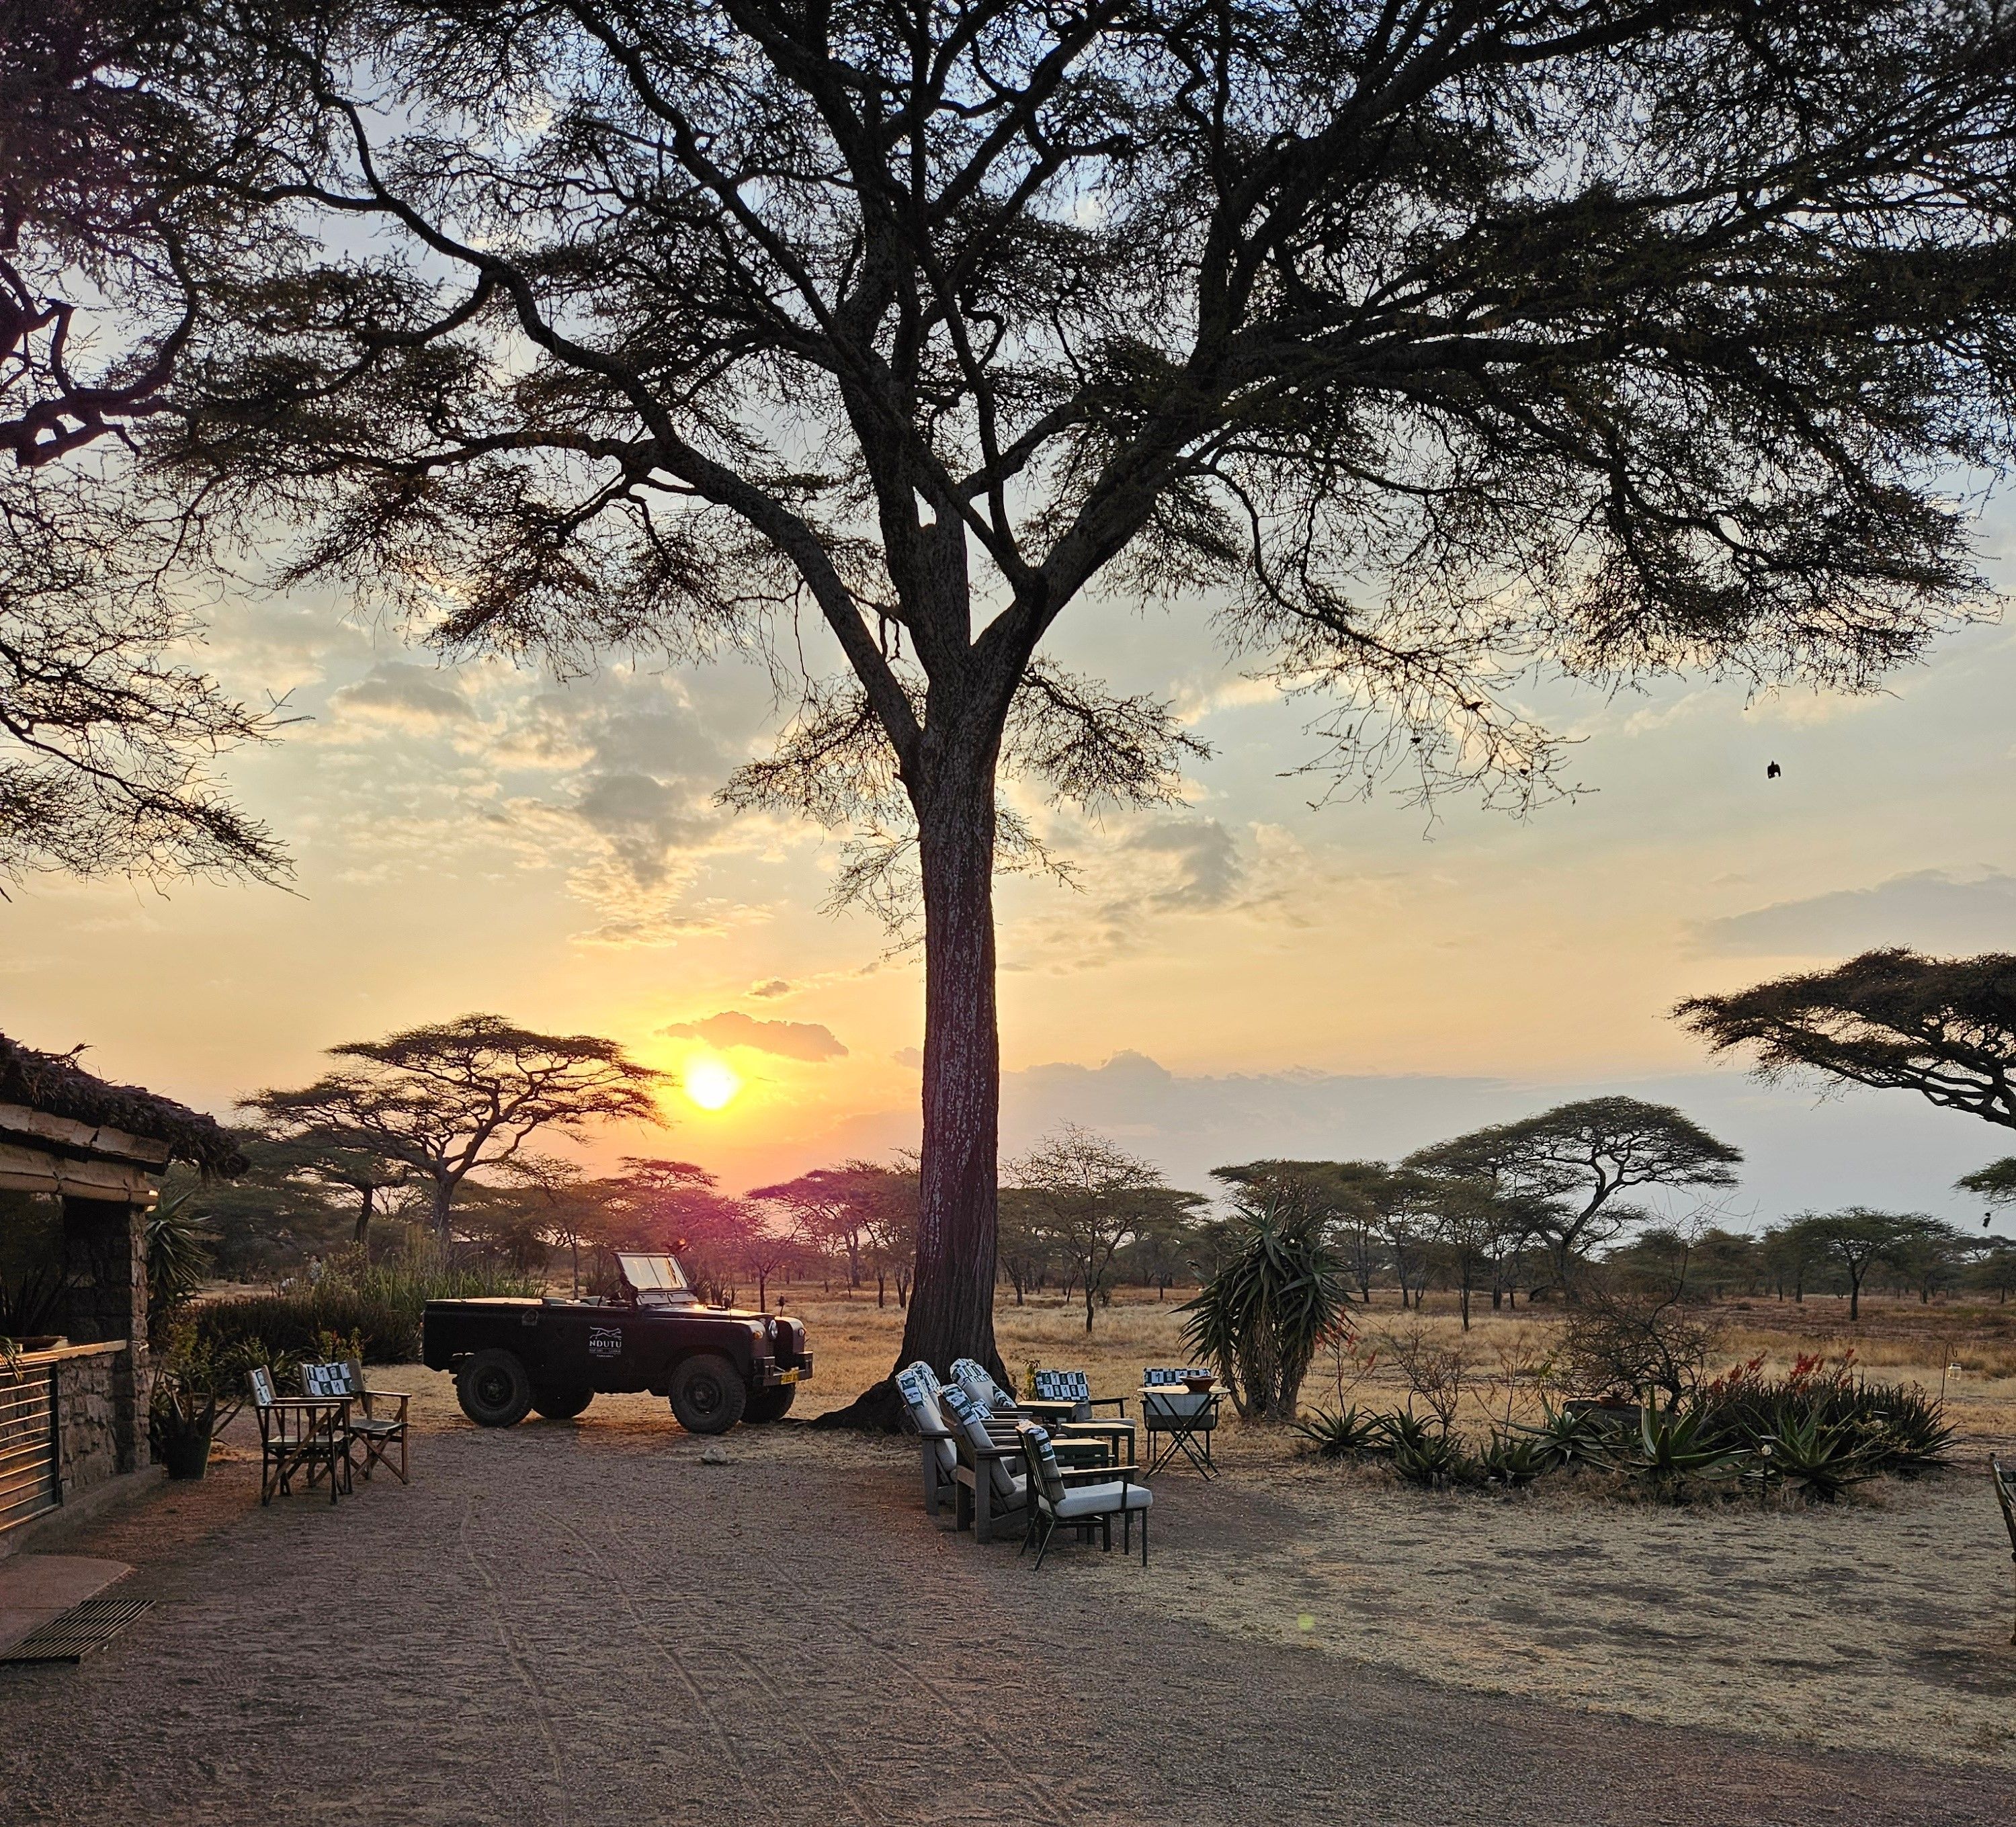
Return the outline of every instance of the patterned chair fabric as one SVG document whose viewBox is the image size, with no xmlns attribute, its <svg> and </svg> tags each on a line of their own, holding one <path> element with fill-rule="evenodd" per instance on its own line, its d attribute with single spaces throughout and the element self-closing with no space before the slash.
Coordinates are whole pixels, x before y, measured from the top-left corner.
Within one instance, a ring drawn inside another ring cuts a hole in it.
<svg viewBox="0 0 2016 1827">
<path fill-rule="evenodd" d="M 950 1368 L 953 1380 L 983 1412 L 1013 1413 L 1017 1405 L 1012 1395 L 1002 1390 L 984 1366 L 969 1358 L 955 1360 Z"/>
<path fill-rule="evenodd" d="M 1040 1502 L 1053 1511 L 1065 1500 L 1067 1490 L 1049 1432 L 1039 1425 L 1024 1422 L 1017 1430 L 1031 1487 Z"/>
<path fill-rule="evenodd" d="M 350 1387 L 346 1366 L 340 1362 L 303 1363 L 299 1368 L 303 1397 L 333 1400 L 351 1396 L 355 1393 Z"/>
<path fill-rule="evenodd" d="M 930 1433 L 949 1432 L 949 1426 L 942 1412 L 938 1380 L 928 1365 L 919 1360 L 898 1372 L 895 1380 L 921 1432 Z M 952 1440 L 941 1439 L 931 1442 L 941 1469 L 949 1473 L 956 1466 L 956 1451 Z"/>
<path fill-rule="evenodd" d="M 1034 1395 L 1044 1401 L 1071 1401 L 1075 1404 L 1072 1419 L 1080 1420 L 1092 1419 L 1092 1407 L 1088 1376 L 1085 1372 L 1038 1369 L 1033 1374 Z"/>
<path fill-rule="evenodd" d="M 946 1384 L 941 1393 L 941 1407 L 950 1419 L 950 1425 L 963 1433 L 971 1447 L 985 1452 L 992 1450 L 995 1442 L 987 1426 L 985 1411 L 979 1407 L 960 1384 Z M 984 1464 L 990 1468 L 994 1492 L 1010 1507 L 1019 1506 L 1024 1501 L 1026 1487 L 1024 1480 L 1010 1470 L 1007 1460 L 999 1458 L 985 1461 L 975 1458 L 976 1468 Z"/>
<path fill-rule="evenodd" d="M 263 1366 L 253 1368 L 248 1375 L 255 1405 L 261 1408 L 270 1408 L 276 1399 L 276 1392 L 270 1370 Z"/>
</svg>

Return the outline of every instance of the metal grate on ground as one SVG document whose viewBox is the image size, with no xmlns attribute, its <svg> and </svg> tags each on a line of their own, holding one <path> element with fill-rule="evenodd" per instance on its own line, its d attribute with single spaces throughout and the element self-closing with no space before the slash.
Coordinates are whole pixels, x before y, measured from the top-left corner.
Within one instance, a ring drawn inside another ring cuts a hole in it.
<svg viewBox="0 0 2016 1827">
<path fill-rule="evenodd" d="M 76 1663 L 105 1645 L 142 1614 L 152 1608 L 153 1601 L 95 1599 L 83 1601 L 49 1621 L 0 1654 L 0 1664 Z"/>
</svg>

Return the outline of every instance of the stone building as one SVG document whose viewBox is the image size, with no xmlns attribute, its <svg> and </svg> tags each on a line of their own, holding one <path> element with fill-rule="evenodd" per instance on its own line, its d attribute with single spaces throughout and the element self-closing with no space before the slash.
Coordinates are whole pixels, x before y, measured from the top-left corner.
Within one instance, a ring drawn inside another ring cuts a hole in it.
<svg viewBox="0 0 2016 1827">
<path fill-rule="evenodd" d="M 41 1316 L 33 1336 L 0 1337 L 0 1541 L 7 1532 L 148 1460 L 148 1404 L 146 1231 L 162 1175 L 175 1160 L 226 1176 L 244 1167 L 229 1135 L 214 1120 L 136 1088 L 113 1084 L 79 1067 L 74 1056 L 37 1052 L 0 1035 L 0 1247 L 34 1230 L 45 1259 L 23 1269 L 0 1310 L 0 1335 L 23 1312 Z"/>
</svg>

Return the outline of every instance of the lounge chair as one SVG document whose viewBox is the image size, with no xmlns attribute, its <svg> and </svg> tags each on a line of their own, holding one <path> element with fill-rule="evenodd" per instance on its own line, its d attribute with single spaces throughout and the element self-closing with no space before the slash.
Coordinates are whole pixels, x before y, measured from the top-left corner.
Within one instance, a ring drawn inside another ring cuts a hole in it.
<svg viewBox="0 0 2016 1827">
<path fill-rule="evenodd" d="M 1147 1566 L 1149 1513 L 1154 1494 L 1137 1480 L 1134 1466 L 1066 1470 L 1058 1462 L 1047 1430 L 1032 1422 L 1022 1422 L 1017 1430 L 1024 1461 L 1026 1487 L 1031 1494 L 1023 1552 L 1034 1541 L 1038 1548 L 1035 1566 L 1039 1570 L 1051 1541 L 1059 1527 L 1072 1527 L 1084 1530 L 1097 1523 L 1102 1531 L 1103 1551 L 1111 1552 L 1111 1520 L 1114 1514 L 1123 1517 L 1123 1552 L 1131 1549 L 1132 1522 L 1137 1514 L 1141 1522 L 1143 1566 Z"/>
<path fill-rule="evenodd" d="M 977 1541 L 992 1539 L 995 1522 L 1021 1519 L 1026 1509 L 1026 1480 L 1021 1472 L 1023 1450 L 1011 1430 L 991 1428 L 989 1415 L 978 1408 L 963 1386 L 957 1383 L 944 1385 L 939 1394 L 939 1405 L 953 1432 L 957 1462 L 954 1474 L 959 1484 L 959 1522 L 963 1527 L 970 1518 Z"/>
<path fill-rule="evenodd" d="M 1118 1462 L 1132 1455 L 1132 1427 L 1111 1422 L 1063 1422 L 1050 1425 L 1045 1416 L 1032 1416 L 976 1361 L 963 1358 L 954 1361 L 950 1368 L 955 1384 L 964 1391 L 977 1410 L 998 1421 L 1044 1420 L 1049 1428 L 1054 1448 L 1065 1463 Z"/>
<path fill-rule="evenodd" d="M 920 1466 L 924 1507 L 934 1520 L 947 1500 L 959 1509 L 956 1437 L 941 1412 L 939 1381 L 929 1365 L 920 1360 L 896 1373 L 895 1382 L 905 1401 L 906 1416 L 920 1441 Z"/>
</svg>

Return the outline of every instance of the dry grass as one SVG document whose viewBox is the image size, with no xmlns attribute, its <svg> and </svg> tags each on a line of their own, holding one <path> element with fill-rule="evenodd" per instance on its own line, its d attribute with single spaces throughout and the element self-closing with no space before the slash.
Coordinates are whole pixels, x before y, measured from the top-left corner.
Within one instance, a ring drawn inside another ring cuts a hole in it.
<svg viewBox="0 0 2016 1827">
<path fill-rule="evenodd" d="M 1855 1353 L 1855 1361 L 1879 1380 L 1920 1384 L 1945 1395 L 1966 1453 L 1985 1446 L 2016 1446 L 2016 1307 L 1931 1304 L 1878 1298 L 1865 1300 L 1860 1325 L 1848 1325 L 1845 1301 L 1827 1297 L 1795 1302 L 1730 1302 L 1713 1310 L 1724 1327 L 1721 1354 L 1730 1364 L 1762 1355 L 1768 1372 L 1781 1374 L 1803 1354 Z M 1394 1358 L 1393 1338 L 1419 1325 L 1430 1341 L 1463 1353 L 1469 1365 L 1463 1419 L 1474 1430 L 1504 1410 L 1508 1389 L 1519 1419 L 1536 1413 L 1545 1385 L 1526 1374 L 1551 1356 L 1561 1322 L 1550 1314 L 1476 1312 L 1466 1336 L 1451 1301 L 1431 1297 L 1425 1315 L 1404 1314 L 1384 1296 L 1370 1311 L 1354 1310 L 1362 1340 L 1378 1358 L 1369 1377 L 1346 1388 L 1346 1399 L 1373 1407 L 1399 1406 L 1409 1390 Z M 996 1332 L 1003 1362 L 1019 1381 L 1030 1364 L 1086 1369 L 1096 1395 L 1132 1395 L 1146 1365 L 1183 1362 L 1179 1290 L 1165 1303 L 1125 1289 L 1099 1315 L 1088 1340 L 1081 1309 L 1046 1296 L 1021 1307 L 1005 1301 L 996 1307 Z M 808 1324 L 819 1371 L 798 1411 L 808 1415 L 840 1406 L 889 1370 L 900 1340 L 903 1315 L 893 1303 L 878 1311 L 871 1293 L 851 1298 L 824 1295 L 815 1287 L 787 1290 L 787 1305 Z M 1305 1407 L 1334 1407 L 1337 1399 L 1335 1360 L 1320 1356 L 1301 1392 Z"/>
<path fill-rule="evenodd" d="M 1559 1478 L 1517 1496 L 1420 1493 L 1375 1468 L 1346 1468 L 1307 1457 L 1287 1430 L 1226 1426 L 1219 1439 L 1226 1474 L 1211 1498 L 1238 1498 L 1244 1527 L 1184 1537 L 1188 1480 L 1167 1473 L 1168 1544 L 1157 1578 L 1144 1585 L 1087 1556 L 1073 1577 L 1097 1586 L 1116 1613 L 1147 1606 L 1237 1637 L 1278 1640 L 1460 1685 L 1682 1725 L 1734 1727 L 1773 1738 L 2016 1767 L 2016 1649 L 2010 1646 L 2010 1551 L 1979 1463 L 1987 1448 L 2016 1443 L 2016 1311 L 1870 1301 L 1856 1329 L 1833 1300 L 1730 1304 L 1722 1311 L 1728 1361 L 1760 1355 L 1780 1372 L 1802 1354 L 1853 1350 L 1873 1376 L 1944 1390 L 1961 1437 L 1956 1471 L 1918 1483 L 1867 1486 L 1842 1506 L 1759 1509 L 1752 1501 L 1672 1506 L 1605 1501 L 1596 1480 Z M 1088 1370 L 1096 1394 L 1132 1394 L 1144 1365 L 1183 1358 L 1176 1306 L 1123 1295 L 1085 1337 L 1082 1313 L 1051 1301 L 996 1311 L 1003 1361 L 1019 1376 L 1030 1361 Z M 1513 1374 L 1548 1358 L 1561 1322 L 1550 1316 L 1479 1315 L 1469 1334 L 1434 1302 L 1419 1322 L 1429 1340 L 1465 1352 L 1478 1383 L 1463 1415 L 1473 1432 L 1510 1397 L 1522 1415 L 1536 1409 L 1542 1386 Z M 888 1368 L 900 1335 L 900 1312 L 807 1292 L 790 1303 L 811 1327 L 819 1371 L 805 1412 L 838 1405 Z M 1396 1407 L 1408 1394 L 1386 1335 L 1413 1327 L 1416 1317 L 1383 1304 L 1358 1317 L 1380 1361 L 1350 1397 L 1371 1407 Z M 1334 1404 L 1333 1366 L 1320 1361 L 1302 1391 L 1305 1405 Z"/>
</svg>

